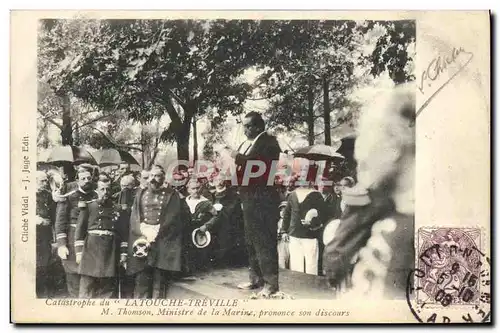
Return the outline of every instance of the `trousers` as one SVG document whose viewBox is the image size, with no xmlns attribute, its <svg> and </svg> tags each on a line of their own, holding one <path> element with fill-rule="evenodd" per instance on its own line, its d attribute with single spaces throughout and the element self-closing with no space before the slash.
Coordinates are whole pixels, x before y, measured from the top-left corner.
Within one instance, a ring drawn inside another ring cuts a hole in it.
<svg viewBox="0 0 500 333">
<path fill-rule="evenodd" d="M 290 258 L 290 269 L 294 271 L 303 272 L 313 275 L 318 275 L 319 247 L 318 240 L 315 238 L 311 239 L 307 238 L 298 238 L 290 236 L 289 246 Z"/>
<path fill-rule="evenodd" d="M 139 299 L 164 299 L 166 298 L 170 280 L 171 280 L 171 276 L 170 272 L 150 266 L 146 266 L 144 270 L 136 274 L 135 279 L 134 298 Z"/>
<path fill-rule="evenodd" d="M 80 274 L 66 272 L 66 281 L 68 292 L 70 298 L 78 298 L 79 296 L 80 282 Z"/>
<path fill-rule="evenodd" d="M 249 265 L 249 274 L 250 282 L 254 284 L 260 284 L 264 283 L 272 292 L 279 291 L 278 272 L 277 228 L 279 217 L 278 203 L 273 196 L 266 193 L 260 193 L 257 191 L 249 195 L 242 195 L 242 204 L 244 219 L 244 227 Z"/>
<path fill-rule="evenodd" d="M 116 277 L 104 277 L 104 278 L 81 275 L 80 279 L 79 298 L 116 298 Z"/>
<path fill-rule="evenodd" d="M 278 253 L 279 267 L 283 269 L 288 269 L 289 267 L 290 260 L 289 243 L 283 240 L 279 240 L 278 243 Z"/>
</svg>

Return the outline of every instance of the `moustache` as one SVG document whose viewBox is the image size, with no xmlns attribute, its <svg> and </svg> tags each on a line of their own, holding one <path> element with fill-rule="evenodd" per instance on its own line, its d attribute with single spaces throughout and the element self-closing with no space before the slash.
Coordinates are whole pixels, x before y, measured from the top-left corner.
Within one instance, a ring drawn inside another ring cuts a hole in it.
<svg viewBox="0 0 500 333">
<path fill-rule="evenodd" d="M 153 179 L 148 182 L 151 184 L 157 186 L 161 185 L 161 182 L 158 181 L 154 179 Z"/>
</svg>

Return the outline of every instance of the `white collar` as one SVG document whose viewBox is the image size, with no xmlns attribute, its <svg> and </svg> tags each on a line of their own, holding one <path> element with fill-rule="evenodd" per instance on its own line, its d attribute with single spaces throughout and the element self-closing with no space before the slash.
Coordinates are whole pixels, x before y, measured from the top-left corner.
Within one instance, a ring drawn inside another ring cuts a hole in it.
<svg viewBox="0 0 500 333">
<path fill-rule="evenodd" d="M 208 201 L 208 199 L 203 196 L 199 196 L 201 197 L 197 199 L 193 199 L 191 195 L 190 195 L 186 197 L 186 203 L 188 204 L 191 214 L 194 214 L 196 207 L 200 202 Z"/>
<path fill-rule="evenodd" d="M 261 138 L 259 137 L 267 131 L 263 131 L 257 135 L 253 140 L 249 140 L 250 143 L 253 144 L 259 139 L 257 138 Z"/>
<path fill-rule="evenodd" d="M 247 139 L 242 145 L 239 150 L 240 153 L 243 154 L 247 154 L 252 148 L 255 143 L 265 132 L 264 130 L 263 132 L 259 133 L 253 140 Z"/>
</svg>

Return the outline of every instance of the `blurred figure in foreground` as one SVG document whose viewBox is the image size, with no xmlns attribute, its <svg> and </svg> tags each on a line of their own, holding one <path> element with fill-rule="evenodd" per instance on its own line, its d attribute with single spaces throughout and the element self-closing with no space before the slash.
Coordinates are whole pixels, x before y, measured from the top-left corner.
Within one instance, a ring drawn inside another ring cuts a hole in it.
<svg viewBox="0 0 500 333">
<path fill-rule="evenodd" d="M 355 149 L 355 156 L 358 163 L 357 176 L 359 184 L 351 189 L 345 189 L 343 195 L 347 206 L 333 240 L 326 245 L 324 257 L 325 269 L 330 282 L 335 287 L 340 286 L 352 272 L 352 286 L 350 286 L 349 297 L 380 298 L 400 299 L 405 297 L 406 279 L 414 264 L 414 196 L 415 138 L 415 90 L 413 85 L 403 85 L 395 88 L 381 105 L 361 115 Z"/>
</svg>

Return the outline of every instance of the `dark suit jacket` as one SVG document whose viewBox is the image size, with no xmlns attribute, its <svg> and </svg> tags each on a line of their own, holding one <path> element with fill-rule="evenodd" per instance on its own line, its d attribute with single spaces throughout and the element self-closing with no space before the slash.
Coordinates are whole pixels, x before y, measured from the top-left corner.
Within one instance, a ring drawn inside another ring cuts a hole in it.
<svg viewBox="0 0 500 333">
<path fill-rule="evenodd" d="M 238 181 L 238 185 L 242 185 L 243 178 L 246 167 L 250 160 L 256 160 L 264 162 L 266 165 L 266 170 L 262 176 L 255 178 L 250 178 L 247 186 L 240 186 L 240 191 L 247 191 L 256 188 L 268 187 L 267 185 L 269 176 L 271 169 L 271 165 L 273 161 L 278 161 L 281 150 L 276 137 L 275 137 L 264 132 L 255 142 L 254 144 L 246 154 L 238 154 L 235 158 L 236 168 Z M 253 166 L 251 169 L 254 173 L 258 170 L 258 166 Z M 270 183 L 274 185 L 274 176 Z M 249 168 L 247 172 L 251 172 Z"/>
<path fill-rule="evenodd" d="M 190 218 L 185 211 L 185 204 L 183 205 L 178 193 L 171 187 L 162 188 L 165 198 L 163 202 L 160 219 L 160 228 L 156 240 L 153 244 L 146 258 L 138 258 L 133 256 L 133 243 L 142 236 L 140 229 L 141 217 L 141 199 L 146 190 L 140 188 L 137 193 L 132 208 L 130 220 L 130 230 L 128 244 L 129 249 L 128 251 L 127 274 L 135 274 L 143 270 L 147 265 L 164 270 L 173 271 L 181 271 L 183 231 L 185 225 L 187 224 L 185 220 Z"/>
</svg>

